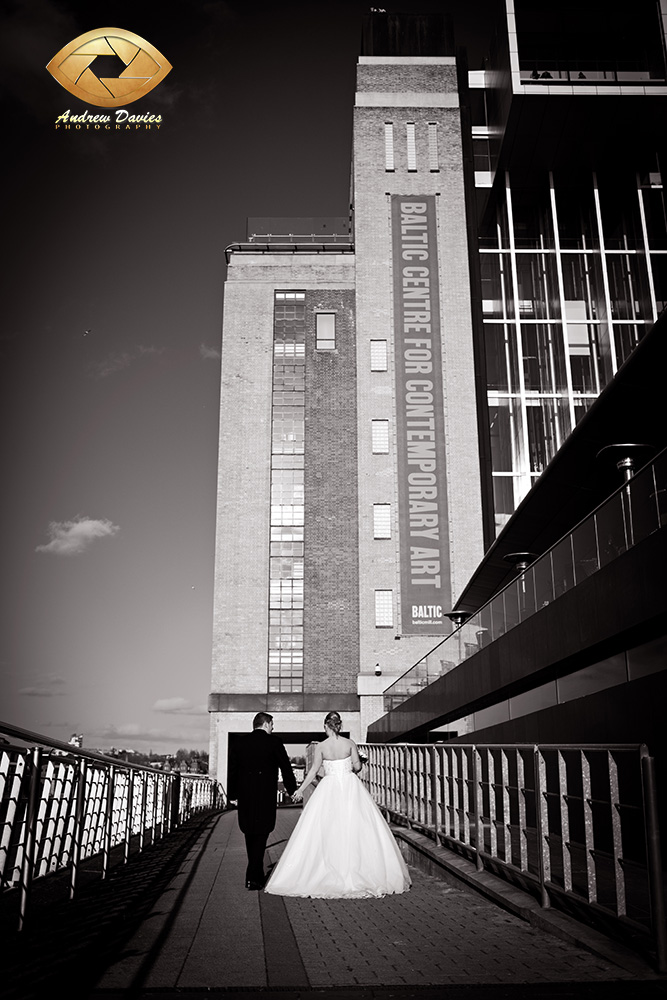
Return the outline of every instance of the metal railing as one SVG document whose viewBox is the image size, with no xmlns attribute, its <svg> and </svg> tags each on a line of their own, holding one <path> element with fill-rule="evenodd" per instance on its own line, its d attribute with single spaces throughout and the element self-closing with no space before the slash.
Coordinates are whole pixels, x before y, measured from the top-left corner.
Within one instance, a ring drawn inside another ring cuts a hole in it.
<svg viewBox="0 0 667 1000">
<path fill-rule="evenodd" d="M 554 601 L 647 537 L 667 524 L 667 449 L 660 454 L 500 591 L 388 687 L 384 693 L 385 712 L 392 711 L 409 698 Z"/>
<path fill-rule="evenodd" d="M 609 84 L 662 84 L 665 80 L 663 69 L 641 65 L 609 66 L 578 64 L 574 66 L 560 65 L 554 63 L 546 64 L 542 61 L 533 61 L 520 67 L 520 82 L 548 84 L 569 83 L 602 85 Z"/>
<path fill-rule="evenodd" d="M 278 242 L 277 236 L 266 242 L 260 242 L 256 236 L 253 241 L 229 244 L 225 249 L 226 264 L 230 264 L 232 253 L 286 253 L 290 254 L 305 253 L 315 253 L 354 254 L 354 243 L 346 239 L 331 237 L 325 241 L 308 237 L 301 238 L 293 237 L 286 238 L 284 242 Z"/>
<path fill-rule="evenodd" d="M 102 879 L 108 876 L 111 850 L 121 847 L 124 864 L 135 853 L 165 836 L 197 813 L 223 807 L 222 788 L 207 775 L 160 771 L 152 767 L 127 763 L 0 723 L 0 860 L 0 885 L 3 890 L 19 889 L 19 930 L 24 927 L 31 887 L 35 879 L 69 868 L 69 896 L 76 895 L 83 860 L 100 855 Z"/>
<path fill-rule="evenodd" d="M 369 760 L 361 775 L 376 802 L 390 818 L 423 832 L 438 844 L 452 849 L 474 861 L 478 870 L 488 869 L 536 894 L 544 908 L 554 904 L 586 919 L 596 917 L 641 937 L 652 939 L 659 971 L 667 971 L 667 935 L 654 762 L 645 745 L 597 746 L 432 744 L 428 745 L 368 745 L 362 748 Z"/>
</svg>

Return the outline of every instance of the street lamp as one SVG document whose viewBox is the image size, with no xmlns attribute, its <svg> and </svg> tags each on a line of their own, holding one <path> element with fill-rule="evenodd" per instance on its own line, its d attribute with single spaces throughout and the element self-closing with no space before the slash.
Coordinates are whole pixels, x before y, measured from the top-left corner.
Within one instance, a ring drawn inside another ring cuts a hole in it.
<svg viewBox="0 0 667 1000">
<path fill-rule="evenodd" d="M 632 478 L 639 460 L 653 450 L 653 446 L 645 443 L 615 443 L 603 447 L 596 453 L 596 459 L 603 459 L 608 458 L 615 462 L 616 468 L 623 474 L 626 484 Z"/>
</svg>

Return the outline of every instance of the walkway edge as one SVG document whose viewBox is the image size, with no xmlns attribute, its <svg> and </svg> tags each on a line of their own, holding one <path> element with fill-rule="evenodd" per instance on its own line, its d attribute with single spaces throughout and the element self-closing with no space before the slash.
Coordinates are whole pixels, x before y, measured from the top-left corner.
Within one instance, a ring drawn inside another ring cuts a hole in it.
<svg viewBox="0 0 667 1000">
<path fill-rule="evenodd" d="M 407 862 L 430 874 L 441 878 L 451 876 L 538 929 L 587 950 L 635 975 L 641 975 L 643 979 L 662 979 L 649 962 L 622 944 L 561 912 L 543 908 L 533 897 L 485 870 L 479 872 L 473 863 L 435 843 L 426 836 L 408 828 L 392 826 L 392 831 L 397 840 Z"/>
</svg>

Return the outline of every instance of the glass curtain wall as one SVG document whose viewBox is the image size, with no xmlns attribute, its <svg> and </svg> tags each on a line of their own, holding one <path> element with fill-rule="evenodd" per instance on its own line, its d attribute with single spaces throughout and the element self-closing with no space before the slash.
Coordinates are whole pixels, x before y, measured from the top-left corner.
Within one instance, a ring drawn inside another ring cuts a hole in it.
<svg viewBox="0 0 667 1000">
<path fill-rule="evenodd" d="M 667 227 L 662 179 L 657 162 L 643 173 L 607 174 L 599 172 L 576 177 L 546 172 L 530 185 L 515 182 L 508 172 L 498 199 L 493 227 L 480 237 L 481 281 L 496 532 L 500 530 L 576 424 L 631 352 L 667 302 Z"/>
<path fill-rule="evenodd" d="M 275 291 L 272 420 L 270 554 L 268 684 L 269 692 L 301 692 L 303 688 L 304 527 L 305 357 L 305 292 L 299 291 Z"/>
</svg>

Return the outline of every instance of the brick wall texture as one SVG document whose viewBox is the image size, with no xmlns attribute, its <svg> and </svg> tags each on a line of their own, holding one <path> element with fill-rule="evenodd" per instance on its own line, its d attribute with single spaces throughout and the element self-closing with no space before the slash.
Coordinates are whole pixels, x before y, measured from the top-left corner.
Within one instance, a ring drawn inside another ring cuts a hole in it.
<svg viewBox="0 0 667 1000">
<path fill-rule="evenodd" d="M 356 693 L 356 676 L 359 671 L 358 550 L 356 371 L 354 295 L 353 290 L 311 290 L 306 294 L 306 431 L 304 611 L 304 686 L 307 691 Z M 336 315 L 336 351 L 315 350 L 315 317 L 317 311 L 334 311 Z"/>
</svg>

